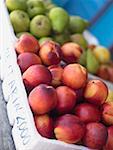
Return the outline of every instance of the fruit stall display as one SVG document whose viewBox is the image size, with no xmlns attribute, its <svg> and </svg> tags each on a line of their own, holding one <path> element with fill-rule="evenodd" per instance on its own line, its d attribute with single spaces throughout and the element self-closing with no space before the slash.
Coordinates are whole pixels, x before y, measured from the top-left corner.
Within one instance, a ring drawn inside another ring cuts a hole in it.
<svg viewBox="0 0 113 150">
<path fill-rule="evenodd" d="M 40 46 L 36 38 L 31 35 L 22 35 L 15 45 L 15 49 L 18 55 L 17 60 L 20 67 L 22 73 L 22 77 L 25 85 L 28 96 L 28 101 L 30 106 L 33 113 L 35 124 L 38 132 L 44 137 L 52 139 L 55 138 L 62 141 L 72 144 L 78 144 L 86 146 L 93 149 L 100 149 L 104 146 L 104 150 L 109 145 L 109 148 L 112 144 L 106 144 L 110 142 L 109 141 L 108 134 L 108 130 L 112 128 L 112 114 L 113 102 L 106 101 L 108 94 L 108 90 L 106 85 L 102 81 L 98 80 L 87 80 L 87 72 L 85 68 L 79 64 L 75 63 L 62 64 L 60 55 L 61 47 L 56 43 L 51 41 L 47 41 L 42 45 Z M 50 55 L 53 53 L 57 58 L 50 57 L 50 59 L 46 56 L 49 51 Z M 52 47 L 51 51 L 48 50 Z M 112 136 L 110 131 L 110 136 Z M 28 43 L 25 41 L 28 40 Z"/>
<path fill-rule="evenodd" d="M 7 6 L 11 12 L 10 14 L 10 18 L 16 34 L 18 34 L 19 39 L 11 39 L 12 43 L 8 45 L 7 49 L 4 44 L 4 52 L 2 52 L 2 68 L 5 64 L 7 72 L 3 72 L 3 90 L 7 104 L 9 120 L 13 127 L 12 132 L 15 144 L 17 149 L 26 149 L 34 150 L 38 148 L 40 150 L 55 150 L 59 149 L 66 150 L 75 150 L 79 149 L 83 150 L 94 149 L 113 150 L 113 97 L 112 93 L 107 86 L 102 80 L 94 79 L 88 79 L 88 71 L 95 74 L 95 67 L 97 71 L 99 64 L 103 63 L 103 59 L 105 59 L 108 66 L 110 58 L 108 51 L 105 48 L 93 45 L 88 45 L 85 47 L 79 43 L 81 41 L 76 39 L 77 43 L 71 40 L 61 43 L 49 35 L 61 37 L 64 33 L 64 29 L 71 38 L 77 37 L 82 37 L 85 41 L 87 43 L 82 34 L 82 33 L 85 28 L 80 29 L 78 24 L 77 29 L 74 24 L 76 31 L 72 31 L 73 27 L 70 28 L 73 24 L 65 26 L 69 23 L 69 16 L 66 11 L 61 8 L 57 7 L 52 4 L 45 4 L 41 1 L 33 0 L 28 0 L 26 5 L 25 0 L 21 1 L 18 0 L 19 4 L 15 3 L 15 5 L 10 5 L 11 0 L 6 0 Z M 105 52 L 100 60 L 100 53 L 98 53 L 98 48 Z M 40 11 L 30 11 L 35 7 L 34 6 L 41 7 Z M 10 32 L 11 38 L 13 34 L 11 30 L 4 30 L 4 34 Z M 72 23 L 76 19 L 81 20 L 81 17 L 72 17 Z M 33 149 L 31 146 L 30 140 L 35 145 Z M 30 33 L 19 33 L 29 31 L 30 28 Z M 82 19 L 85 25 L 88 23 Z M 22 30 L 19 24 L 23 24 Z M 70 31 L 75 35 L 69 35 Z M 23 148 L 21 145 L 21 140 L 23 142 Z M 63 19 L 64 24 L 60 25 Z M 25 18 L 25 23 L 21 20 Z M 24 12 L 27 9 L 28 14 Z M 87 65 L 87 69 L 83 66 Z M 25 119 L 22 115 L 26 115 Z M 24 148 L 27 144 L 28 148 Z M 86 57 L 82 58 L 84 54 Z M 47 7 L 45 12 L 45 6 Z M 54 19 L 54 17 L 59 19 Z M 85 65 L 82 63 L 85 62 Z M 46 15 L 42 15 L 46 13 Z"/>
<path fill-rule="evenodd" d="M 15 49 L 18 55 L 17 60 L 19 66 L 21 70 L 22 74 L 23 81 L 28 95 L 28 101 L 30 106 L 33 113 L 35 123 L 37 130 L 42 136 L 47 138 L 59 140 L 71 144 L 80 144 L 92 149 L 112 149 L 113 146 L 109 138 L 110 135 L 113 139 L 111 131 L 108 136 L 108 130 L 113 128 L 113 102 L 106 101 L 108 96 L 108 89 L 104 82 L 100 80 L 88 80 L 87 75 L 88 73 L 85 67 L 77 63 L 72 63 L 75 58 L 71 57 L 65 57 L 66 50 L 72 48 L 78 53 L 78 57 L 81 53 L 81 49 L 80 46 L 74 43 L 67 43 L 61 47 L 55 42 L 51 41 L 47 41 L 40 45 L 37 40 L 31 35 L 27 34 L 21 36 L 15 45 Z M 65 59 L 67 63 L 62 63 L 62 53 Z"/>
<path fill-rule="evenodd" d="M 106 80 L 113 82 L 113 78 L 112 74 L 113 70 L 113 63 L 110 57 L 110 53 L 108 49 L 102 46 L 98 45 L 89 45 L 83 34 L 84 30 L 90 25 L 87 20 L 84 19 L 79 16 L 69 16 L 69 14 L 62 8 L 57 6 L 50 1 L 44 0 L 27 0 L 29 1 L 24 0 L 22 1 L 18 0 L 12 1 L 14 0 L 6 0 L 6 5 L 9 11 L 10 15 L 10 19 L 17 37 L 18 38 L 23 34 L 31 34 L 36 37 L 39 41 L 39 43 L 42 43 L 47 40 L 52 40 L 59 43 L 60 45 L 64 45 L 66 43 L 70 42 L 79 44 L 82 49 L 81 54 L 79 57 L 78 61 L 79 63 L 87 68 L 88 72 L 98 76 Z M 73 50 L 67 50 L 70 51 L 68 55 L 74 59 L 74 56 L 77 54 Z M 68 49 L 68 45 L 67 48 Z"/>
</svg>

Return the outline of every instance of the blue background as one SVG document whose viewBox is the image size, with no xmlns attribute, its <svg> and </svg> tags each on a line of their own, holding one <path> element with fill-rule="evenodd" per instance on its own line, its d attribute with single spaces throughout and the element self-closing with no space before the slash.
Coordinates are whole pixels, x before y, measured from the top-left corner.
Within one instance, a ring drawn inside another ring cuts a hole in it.
<svg viewBox="0 0 113 150">
<path fill-rule="evenodd" d="M 109 0 L 53 0 L 53 2 L 60 6 L 64 8 L 68 11 L 70 15 L 79 15 L 84 18 L 90 21 L 97 13 Z M 93 35 L 95 35 L 98 39 L 101 45 L 103 45 L 109 47 L 112 43 L 113 45 L 113 2 L 112 4 L 103 14 L 89 29 Z"/>
</svg>

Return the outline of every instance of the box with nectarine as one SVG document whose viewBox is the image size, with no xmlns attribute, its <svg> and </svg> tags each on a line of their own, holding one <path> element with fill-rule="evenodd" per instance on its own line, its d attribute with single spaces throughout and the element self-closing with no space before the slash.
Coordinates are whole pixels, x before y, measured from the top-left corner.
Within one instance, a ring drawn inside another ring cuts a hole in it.
<svg viewBox="0 0 113 150">
<path fill-rule="evenodd" d="M 61 60 L 64 61 L 65 44 L 61 49 L 59 44 L 52 41 L 48 41 L 43 43 L 40 47 L 38 52 L 32 51 L 32 54 L 38 56 L 38 60 L 35 64 L 35 58 L 28 57 L 29 52 L 21 53 L 18 57 L 18 64 L 21 70 L 24 66 L 24 62 L 27 69 L 24 71 L 22 73 L 23 82 L 27 90 L 28 94 L 28 102 L 30 107 L 33 114 L 35 125 L 38 132 L 41 136 L 46 138 L 59 140 L 69 144 L 80 144 L 87 147 L 91 149 L 102 149 L 106 144 L 108 137 L 108 133 L 106 125 L 112 125 L 112 120 L 105 111 L 112 112 L 106 107 L 112 107 L 112 105 L 105 103 L 108 95 L 108 89 L 106 85 L 103 81 L 97 79 L 93 80 L 88 80 L 88 74 L 86 68 L 77 63 L 68 61 L 63 67 L 61 64 Z M 78 45 L 74 45 L 71 42 L 66 44 L 66 51 L 68 48 L 68 44 L 72 44 L 72 51 L 75 51 L 74 54 L 80 52 Z M 23 59 L 19 56 L 25 54 Z M 18 49 L 18 44 L 16 44 L 16 49 Z M 23 64 L 19 63 L 21 60 L 22 59 Z M 31 63 L 31 60 L 34 61 L 34 64 Z M 16 43 L 21 42 L 21 39 Z M 77 49 L 75 50 L 73 46 Z"/>
<path fill-rule="evenodd" d="M 7 98 L 8 102 L 7 106 L 9 119 L 12 126 L 12 133 L 16 149 L 21 150 L 55 150 L 59 149 L 64 150 L 78 150 L 98 149 L 112 150 L 112 141 L 113 133 L 112 129 L 113 121 L 113 112 L 112 110 L 113 104 L 106 101 L 108 94 L 108 88 L 104 82 L 98 79 L 88 80 L 88 74 L 87 69 L 80 65 L 78 62 L 83 50 L 79 45 L 74 43 L 70 42 L 61 46 L 57 43 L 53 41 L 47 41 L 40 45 L 37 39 L 33 36 L 28 34 L 23 34 L 20 38 L 15 40 L 13 47 L 13 50 L 10 45 L 8 50 L 6 46 L 4 49 L 4 54 L 2 54 L 2 62 L 4 58 L 4 66 L 6 66 L 6 72 L 7 76 L 4 76 L 3 86 L 5 98 Z M 9 36 L 11 31 L 6 29 L 6 34 L 7 32 Z M 7 95 L 6 89 L 10 92 Z M 11 56 L 15 56 L 14 60 Z M 63 61 L 65 65 L 61 65 Z"/>
<path fill-rule="evenodd" d="M 62 57 L 62 52 L 59 44 L 57 47 L 57 43 L 48 41 L 39 47 L 37 53 L 32 47 L 31 52 L 27 51 L 27 47 L 25 52 L 20 53 L 17 58 L 17 63 L 20 68 L 23 81 L 27 93 L 28 99 L 28 103 L 32 112 L 32 122 L 36 131 L 35 132 L 42 140 L 43 138 L 51 143 L 54 140 L 54 146 L 52 150 L 57 146 L 55 143 L 57 140 L 59 148 L 64 149 L 66 145 L 76 150 L 76 146 L 74 144 L 78 145 L 78 147 L 82 148 L 82 145 L 90 149 L 100 149 L 106 147 L 106 143 L 108 138 L 108 132 L 105 122 L 108 126 L 112 124 L 111 119 L 106 115 L 107 107 L 112 107 L 112 105 L 105 103 L 108 93 L 108 89 L 106 85 L 103 81 L 99 80 L 88 80 L 88 75 L 87 71 L 84 67 L 77 63 L 65 63 L 65 66 L 62 66 L 60 62 L 63 58 Z M 56 63 L 49 57 L 48 53 L 52 53 L 58 57 Z M 21 37 L 17 42 L 15 49 L 17 51 L 19 41 L 19 48 L 21 45 Z M 44 50 L 44 54 L 39 52 Z M 39 140 L 38 136 L 36 140 Z M 25 38 L 28 36 L 26 34 Z M 24 35 L 22 39 L 23 41 Z M 17 144 L 17 142 L 14 143 Z"/>
</svg>

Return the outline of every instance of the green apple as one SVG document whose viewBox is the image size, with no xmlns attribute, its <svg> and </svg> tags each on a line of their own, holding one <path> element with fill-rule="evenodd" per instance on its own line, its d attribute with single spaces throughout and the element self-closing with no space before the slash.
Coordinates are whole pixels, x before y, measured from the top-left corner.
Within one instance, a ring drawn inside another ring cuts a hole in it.
<svg viewBox="0 0 113 150">
<path fill-rule="evenodd" d="M 90 26 L 90 22 L 88 20 L 84 19 L 84 23 L 86 28 Z"/>
<path fill-rule="evenodd" d="M 26 34 L 33 35 L 28 32 L 20 32 L 16 34 L 16 37 L 19 38 L 24 34 Z"/>
<path fill-rule="evenodd" d="M 74 34 L 70 36 L 72 42 L 74 42 L 80 45 L 82 48 L 86 49 L 88 44 L 86 40 L 83 36 L 84 35 L 80 34 L 76 33 L 78 34 Z"/>
<path fill-rule="evenodd" d="M 26 12 L 25 12 L 21 10 L 15 10 L 11 12 L 10 15 L 10 19 L 13 26 L 14 30 L 16 33 L 21 32 L 25 32 L 29 30 L 29 27 L 30 21 L 29 17 Z"/>
<path fill-rule="evenodd" d="M 62 34 L 54 35 L 54 40 L 62 45 L 65 43 L 70 41 L 70 39 L 69 35 L 68 35 L 64 33 L 65 34 Z"/>
<path fill-rule="evenodd" d="M 70 23 L 69 24 L 70 32 L 74 34 L 75 33 L 81 33 L 85 30 L 86 26 L 86 19 L 84 22 L 84 19 L 78 16 L 70 16 Z"/>
<path fill-rule="evenodd" d="M 54 40 L 51 38 L 53 37 L 43 37 L 39 39 L 39 42 L 41 46 L 45 41 L 47 41 Z"/>
<path fill-rule="evenodd" d="M 51 0 L 39 0 L 43 2 L 45 6 L 47 6 L 54 3 L 52 3 L 52 0 Z"/>
<path fill-rule="evenodd" d="M 30 17 L 31 18 L 32 18 L 37 15 L 42 14 L 44 14 L 46 10 L 43 2 L 38 0 L 28 0 L 27 3 L 27 11 Z"/>
<path fill-rule="evenodd" d="M 56 8 L 52 8 L 49 13 L 49 17 L 51 21 L 53 31 L 56 33 L 61 33 L 65 30 L 67 29 L 69 21 L 69 15 L 68 14 L 63 8 L 59 7 L 54 7 Z"/>
<path fill-rule="evenodd" d="M 26 0 L 6 0 L 6 5 L 9 10 L 9 11 L 18 10 L 16 9 L 22 10 L 26 10 L 27 9 Z"/>
<path fill-rule="evenodd" d="M 48 4 L 46 7 L 46 14 L 45 12 L 46 16 L 50 17 L 49 16 L 49 13 L 51 9 L 57 7 L 55 4 Z"/>
<path fill-rule="evenodd" d="M 32 34 L 38 38 L 44 37 L 50 35 L 51 31 L 51 25 L 50 21 L 47 16 L 42 15 L 38 15 L 36 16 L 31 20 L 30 25 L 30 30 L 31 34 Z"/>
<path fill-rule="evenodd" d="M 46 6 L 47 11 L 49 11 L 53 8 L 58 7 L 54 4 L 50 4 Z"/>
</svg>

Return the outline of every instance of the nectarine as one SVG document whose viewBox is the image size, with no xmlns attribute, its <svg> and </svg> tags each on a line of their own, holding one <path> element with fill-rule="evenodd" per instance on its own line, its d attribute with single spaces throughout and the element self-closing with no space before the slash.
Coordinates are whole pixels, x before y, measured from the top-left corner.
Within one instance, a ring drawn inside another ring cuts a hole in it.
<svg viewBox="0 0 113 150">
<path fill-rule="evenodd" d="M 67 42 L 69 43 L 66 43 L 61 47 L 63 60 L 68 63 L 73 63 L 78 62 L 79 59 L 82 53 L 82 49 L 78 44 L 71 42 Z"/>
<path fill-rule="evenodd" d="M 80 119 L 82 121 L 85 123 L 94 122 L 99 122 L 101 118 L 101 114 L 98 108 L 92 104 L 86 103 L 82 103 L 76 106 L 74 112 L 75 112 L 75 116 L 76 114 Z"/>
<path fill-rule="evenodd" d="M 63 114 L 70 113 L 74 107 L 76 103 L 76 92 L 72 89 L 66 86 L 60 86 L 56 88 L 56 92 L 57 92 L 58 99 L 56 107 L 56 110 L 58 114 Z"/>
<path fill-rule="evenodd" d="M 70 64 L 68 65 L 64 68 L 64 69 L 62 77 L 62 80 L 64 84 L 74 89 L 79 89 L 85 86 L 87 78 L 87 72 L 85 68 L 79 64 Z"/>
<path fill-rule="evenodd" d="M 42 61 L 45 65 L 56 65 L 60 63 L 61 57 L 61 52 L 60 45 L 52 41 L 46 41 L 46 43 L 45 41 L 43 45 L 42 43 L 39 53 L 40 57 Z"/>
<path fill-rule="evenodd" d="M 113 125 L 113 102 L 108 102 L 110 103 L 104 103 L 102 107 L 103 111 L 102 112 L 102 116 L 103 122 L 107 125 Z"/>
<path fill-rule="evenodd" d="M 75 116 L 70 114 L 65 114 L 67 115 L 60 116 L 60 117 L 56 119 L 54 131 L 55 135 L 58 140 L 63 141 L 69 143 L 76 143 L 80 141 L 83 137 L 85 132 L 85 127 L 83 123 L 81 122 L 79 118 Z"/>
<path fill-rule="evenodd" d="M 45 84 L 40 84 L 40 85 L 36 87 L 30 92 L 29 97 L 28 96 L 30 106 L 32 110 L 35 114 L 44 114 L 50 112 L 54 107 L 55 109 L 55 107 L 57 103 L 57 94 L 55 89 L 51 86 L 49 86 Z"/>
<path fill-rule="evenodd" d="M 52 75 L 52 85 L 55 87 L 59 86 L 60 84 L 61 86 L 62 80 L 63 68 L 61 66 L 57 65 L 52 65 L 47 68 L 50 70 L 50 71 Z"/>
<path fill-rule="evenodd" d="M 84 145 L 88 147 L 88 148 L 95 149 L 102 149 L 102 148 L 106 143 L 108 134 L 107 129 L 103 124 L 99 123 L 91 122 L 93 123 L 88 123 L 86 126 L 86 130 L 83 140 Z"/>
<path fill-rule="evenodd" d="M 23 34 L 18 40 L 15 46 L 15 48 L 18 54 L 19 52 L 19 54 L 22 53 L 26 52 L 37 53 L 39 50 L 39 44 L 36 38 L 33 36 L 29 34 Z"/>
<path fill-rule="evenodd" d="M 33 65 L 29 67 L 23 74 L 23 79 L 25 86 L 31 88 L 31 89 L 35 87 L 40 84 L 44 83 L 45 84 L 50 84 L 52 80 L 52 76 L 50 72 L 45 66 L 41 65 Z"/>
<path fill-rule="evenodd" d="M 99 105 L 103 104 L 107 98 L 108 94 L 108 89 L 106 85 L 103 81 L 99 80 L 92 80 L 88 81 L 88 82 L 86 86 L 84 92 L 84 96 L 87 101 L 94 104 Z"/>
<path fill-rule="evenodd" d="M 108 127 L 108 137 L 105 147 L 104 145 L 104 150 L 113 150 L 113 126 L 109 126 L 111 127 Z"/>
<path fill-rule="evenodd" d="M 23 72 L 29 68 L 31 66 L 37 64 L 41 64 L 41 60 L 39 56 L 33 53 L 26 52 L 21 54 L 20 54 L 17 59 L 18 64 L 22 72 Z"/>
<path fill-rule="evenodd" d="M 45 115 L 36 115 L 34 118 L 35 124 L 38 131 L 42 136 L 48 138 L 52 138 L 54 133 L 53 130 L 53 122 L 52 118 L 50 118 L 48 114 L 43 114 Z"/>
</svg>

